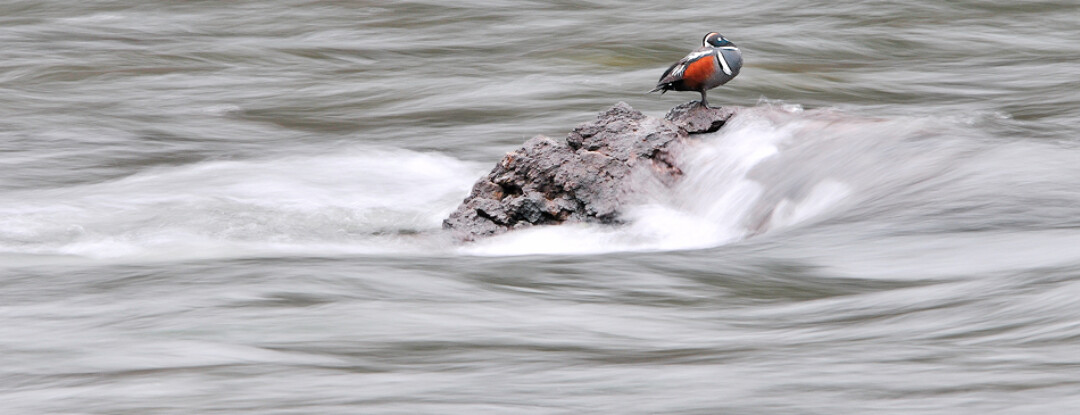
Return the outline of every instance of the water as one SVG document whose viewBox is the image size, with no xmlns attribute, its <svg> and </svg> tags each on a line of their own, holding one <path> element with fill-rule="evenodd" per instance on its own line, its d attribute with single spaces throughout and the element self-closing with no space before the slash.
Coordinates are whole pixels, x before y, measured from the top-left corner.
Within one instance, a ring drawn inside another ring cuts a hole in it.
<svg viewBox="0 0 1080 415">
<path fill-rule="evenodd" d="M 347 2 L 284 0 L 223 2 L 114 1 L 101 2 L 9 1 L 0 6 L 0 321 L 0 414 L 355 414 L 359 413 L 640 414 L 1070 414 L 1080 407 L 1080 85 L 1080 6 L 1072 1 L 629 2 Z M 649 189 L 621 227 L 582 225 L 531 229 L 461 246 L 440 231 L 440 222 L 498 159 L 536 133 L 557 137 L 620 100 L 656 117 L 697 94 L 645 95 L 665 68 L 716 29 L 742 47 L 746 64 L 738 79 L 709 93 L 712 103 L 747 107 L 721 131 L 705 137 L 684 160 L 686 179 L 674 189 Z"/>
</svg>

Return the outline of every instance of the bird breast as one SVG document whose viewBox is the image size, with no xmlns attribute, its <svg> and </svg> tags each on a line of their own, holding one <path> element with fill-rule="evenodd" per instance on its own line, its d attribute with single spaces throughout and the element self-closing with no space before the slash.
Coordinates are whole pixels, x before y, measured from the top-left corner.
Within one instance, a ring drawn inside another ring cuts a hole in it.
<svg viewBox="0 0 1080 415">
<path fill-rule="evenodd" d="M 710 89 L 726 83 L 738 75 L 742 65 L 742 60 L 740 51 L 736 48 L 720 48 L 715 50 L 713 55 L 708 60 L 711 65 L 713 70 L 707 78 L 702 81 L 701 87 L 705 89 Z"/>
</svg>

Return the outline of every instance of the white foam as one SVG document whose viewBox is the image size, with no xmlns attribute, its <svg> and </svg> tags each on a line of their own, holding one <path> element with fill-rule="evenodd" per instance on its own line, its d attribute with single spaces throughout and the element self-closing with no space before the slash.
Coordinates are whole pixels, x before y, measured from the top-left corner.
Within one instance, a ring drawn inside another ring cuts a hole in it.
<svg viewBox="0 0 1080 415">
<path fill-rule="evenodd" d="M 807 221 L 823 213 L 836 206 L 852 194 L 849 186 L 832 180 L 826 180 L 813 187 L 808 195 L 800 202 L 789 199 L 783 199 L 777 206 L 773 213 L 771 225 L 773 229 L 790 226 Z"/>
<path fill-rule="evenodd" d="M 482 168 L 443 155 L 394 150 L 357 149 L 329 156 L 301 156 L 261 160 L 204 162 L 188 166 L 153 169 L 116 181 L 57 189 L 21 191 L 0 203 L 0 254 L 71 255 L 93 258 L 140 258 L 205 257 L 269 254 L 303 254 L 378 253 L 392 250 L 429 249 L 429 245 L 414 243 L 408 233 L 439 230 L 440 223 L 466 193 Z"/>
<path fill-rule="evenodd" d="M 729 243 L 776 228 L 792 226 L 826 215 L 855 191 L 843 179 L 823 176 L 788 183 L 791 177 L 820 165 L 804 165 L 814 148 L 784 156 L 799 141 L 831 125 L 800 109 L 769 105 L 744 110 L 719 132 L 705 136 L 680 157 L 684 176 L 675 188 L 644 186 L 638 202 L 626 209 L 618 226 L 582 224 L 522 229 L 462 247 L 454 246 L 440 229 L 442 221 L 461 201 L 474 181 L 486 171 L 485 165 L 464 162 L 443 155 L 396 150 L 358 148 L 334 154 L 237 161 L 212 161 L 177 167 L 155 168 L 115 181 L 56 189 L 21 191 L 0 202 L 0 255 L 61 255 L 99 259 L 164 259 L 244 256 L 459 253 L 473 255 L 584 254 L 623 251 L 647 251 L 709 248 Z"/>
</svg>

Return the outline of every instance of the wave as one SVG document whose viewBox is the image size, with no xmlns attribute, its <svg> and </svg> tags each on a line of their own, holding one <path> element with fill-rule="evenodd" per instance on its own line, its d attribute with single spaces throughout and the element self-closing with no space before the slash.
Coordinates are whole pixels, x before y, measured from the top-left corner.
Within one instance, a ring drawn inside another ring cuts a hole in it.
<svg viewBox="0 0 1080 415">
<path fill-rule="evenodd" d="M 275 255 L 333 255 L 422 250 L 410 235 L 435 230 L 481 172 L 480 166 L 437 154 L 395 150 L 356 149 L 339 154 L 242 161 L 213 161 L 178 167 L 152 169 L 120 180 L 73 187 L 12 192 L 0 204 L 0 252 L 10 257 L 17 254 L 83 257 L 93 259 L 162 259 Z"/>
<path fill-rule="evenodd" d="M 912 143 L 929 131 L 943 127 L 938 120 L 896 117 L 887 119 L 855 116 L 829 109 L 806 111 L 798 106 L 779 103 L 764 103 L 756 107 L 744 109 L 718 132 L 701 136 L 701 141 L 684 154 L 680 163 L 685 176 L 673 190 L 646 195 L 645 203 L 631 208 L 626 216 L 629 225 L 620 228 L 581 226 L 561 229 L 539 228 L 502 235 L 466 248 L 468 253 L 501 255 L 523 252 L 560 253 L 564 254 L 711 248 L 791 227 L 810 224 L 834 217 L 884 186 L 899 186 L 920 180 L 920 175 L 933 173 L 926 167 L 904 168 L 904 164 L 921 156 Z M 940 142 L 934 145 L 948 148 L 948 143 Z"/>
<path fill-rule="evenodd" d="M 1080 199 L 1076 150 L 1039 142 L 998 139 L 980 131 L 980 120 L 937 117 L 866 117 L 832 109 L 806 110 L 791 105 L 767 103 L 743 110 L 720 131 L 706 135 L 681 157 L 684 178 L 674 189 L 643 189 L 642 202 L 626 210 L 624 226 L 582 224 L 524 229 L 459 247 L 440 231 L 441 220 L 464 198 L 473 182 L 489 167 L 439 154 L 401 150 L 358 148 L 337 154 L 238 161 L 216 161 L 149 170 L 123 179 L 73 187 L 9 192 L 0 204 L 0 253 L 12 263 L 59 257 L 99 260 L 143 260 L 264 256 L 325 256 L 375 254 L 468 255 L 583 254 L 711 248 L 785 230 L 837 224 L 884 232 L 945 231 L 1044 218 L 1047 224 L 1075 223 Z M 1051 197 L 1058 208 L 1025 213 L 1020 206 L 1026 199 Z M 1028 187 L 1012 192 L 1013 200 L 999 198 L 1021 181 Z"/>
</svg>

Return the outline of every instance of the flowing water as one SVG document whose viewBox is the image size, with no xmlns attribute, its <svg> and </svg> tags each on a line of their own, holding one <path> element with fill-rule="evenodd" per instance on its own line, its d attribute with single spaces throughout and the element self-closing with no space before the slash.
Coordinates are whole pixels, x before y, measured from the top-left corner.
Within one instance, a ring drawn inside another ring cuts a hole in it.
<svg viewBox="0 0 1080 415">
<path fill-rule="evenodd" d="M 478 0 L 435 2 L 276 0 L 215 2 L 8 0 L 0 8 L 0 414 L 1073 414 L 1080 409 L 1080 8 L 1075 0 L 1021 0 L 570 2 Z M 690 51 L 713 29 L 741 46 L 746 63 L 739 78 L 711 92 L 710 103 L 746 107 L 725 128 L 704 137 L 683 160 L 686 176 L 675 188 L 648 193 L 619 226 L 577 225 L 535 228 L 459 246 L 440 230 L 440 222 L 502 155 L 538 133 L 558 137 L 620 100 L 656 117 L 696 93 L 645 94 L 668 65 Z"/>
</svg>

